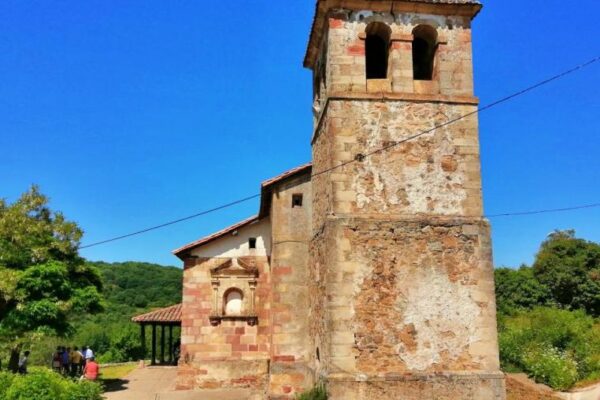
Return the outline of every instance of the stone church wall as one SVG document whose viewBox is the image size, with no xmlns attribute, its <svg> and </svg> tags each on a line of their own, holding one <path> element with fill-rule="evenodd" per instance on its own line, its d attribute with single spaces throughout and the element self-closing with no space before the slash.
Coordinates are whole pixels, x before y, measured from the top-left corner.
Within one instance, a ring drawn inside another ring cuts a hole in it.
<svg viewBox="0 0 600 400">
<path fill-rule="evenodd" d="M 309 301 L 308 284 L 308 252 L 311 228 L 312 203 L 310 173 L 285 181 L 273 188 L 271 208 L 272 234 L 273 239 L 271 260 L 272 270 L 272 338 L 269 394 L 271 399 L 282 398 L 294 398 L 297 393 L 312 385 L 312 374 L 308 367 L 309 351 L 308 342 L 308 305 Z M 292 206 L 292 200 L 293 195 L 302 196 L 302 206 Z"/>
<path fill-rule="evenodd" d="M 246 387 L 265 391 L 268 384 L 268 369 L 271 343 L 270 328 L 270 304 L 271 300 L 270 281 L 271 277 L 268 257 L 256 256 L 254 261 L 258 271 L 255 306 L 258 322 L 256 326 L 249 326 L 245 320 L 222 320 L 218 326 L 211 326 L 210 318 L 213 313 L 213 291 L 210 269 L 218 266 L 225 261 L 219 258 L 191 258 L 185 262 L 183 281 L 182 311 L 181 356 L 178 369 L 177 388 L 185 389 L 231 387 Z M 240 282 L 239 287 L 244 289 L 244 285 Z"/>
</svg>

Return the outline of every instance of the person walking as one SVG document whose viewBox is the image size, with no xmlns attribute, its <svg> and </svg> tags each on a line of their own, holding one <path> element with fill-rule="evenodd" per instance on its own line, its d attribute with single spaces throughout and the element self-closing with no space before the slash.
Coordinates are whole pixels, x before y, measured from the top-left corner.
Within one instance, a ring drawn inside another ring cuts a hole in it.
<svg viewBox="0 0 600 400">
<path fill-rule="evenodd" d="M 63 375 L 67 375 L 69 370 L 69 352 L 66 347 L 63 346 L 61 349 L 61 371 Z"/>
<path fill-rule="evenodd" d="M 99 370 L 99 366 L 95 361 L 94 357 L 90 357 L 92 358 L 86 360 L 86 362 L 83 373 L 82 379 L 93 381 L 97 380 L 100 371 Z"/>
<path fill-rule="evenodd" d="M 80 369 L 82 361 L 83 356 L 81 352 L 79 351 L 77 346 L 75 346 L 70 355 L 70 363 L 71 369 L 70 374 L 73 378 L 74 377 L 80 373 Z"/>
<path fill-rule="evenodd" d="M 19 360 L 18 365 L 18 372 L 21 374 L 27 374 L 27 370 L 28 358 L 30 354 L 30 351 L 25 351 L 23 357 Z"/>
<path fill-rule="evenodd" d="M 62 359 L 61 354 L 61 349 L 59 345 L 53 355 L 52 362 L 52 369 L 56 372 L 60 373 L 61 368 L 62 364 L 61 359 Z"/>
<path fill-rule="evenodd" d="M 86 350 L 84 354 L 86 361 L 95 357 L 94 354 L 94 353 L 90 347 L 88 346 L 86 346 Z"/>
</svg>

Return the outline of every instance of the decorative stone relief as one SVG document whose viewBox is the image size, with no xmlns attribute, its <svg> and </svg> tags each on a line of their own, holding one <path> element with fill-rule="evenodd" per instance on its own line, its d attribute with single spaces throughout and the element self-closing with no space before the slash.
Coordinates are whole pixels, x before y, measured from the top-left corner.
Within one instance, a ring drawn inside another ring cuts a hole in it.
<svg viewBox="0 0 600 400">
<path fill-rule="evenodd" d="M 256 290 L 258 274 L 254 259 L 250 257 L 228 259 L 224 262 L 210 271 L 211 279 L 211 285 L 213 293 L 212 298 L 212 311 L 209 318 L 212 326 L 218 326 L 222 320 L 244 320 L 251 326 L 257 325 L 258 319 L 255 309 Z"/>
</svg>

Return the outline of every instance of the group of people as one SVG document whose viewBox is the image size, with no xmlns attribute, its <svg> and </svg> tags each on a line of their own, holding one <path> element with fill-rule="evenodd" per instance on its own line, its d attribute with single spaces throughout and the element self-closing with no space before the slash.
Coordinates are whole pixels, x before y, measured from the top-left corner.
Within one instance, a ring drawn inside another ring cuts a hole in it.
<svg viewBox="0 0 600 400">
<path fill-rule="evenodd" d="M 53 370 L 66 376 L 76 377 L 80 375 L 82 379 L 95 380 L 98 378 L 99 366 L 95 361 L 94 353 L 91 348 L 84 346 L 80 351 L 78 347 L 69 347 L 59 346 L 53 355 L 52 362 L 52 366 Z"/>
</svg>

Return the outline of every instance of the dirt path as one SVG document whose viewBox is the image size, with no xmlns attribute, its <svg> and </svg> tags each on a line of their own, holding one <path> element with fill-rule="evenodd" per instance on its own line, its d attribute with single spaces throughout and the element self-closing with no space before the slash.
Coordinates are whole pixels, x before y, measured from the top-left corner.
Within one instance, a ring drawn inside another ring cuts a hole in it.
<svg viewBox="0 0 600 400">
<path fill-rule="evenodd" d="M 219 390 L 185 391 L 174 391 L 174 386 L 176 375 L 176 367 L 148 367 L 136 369 L 124 378 L 107 382 L 107 390 L 105 394 L 105 400 L 230 400 L 251 399 L 251 393 L 243 389 Z"/>
</svg>

